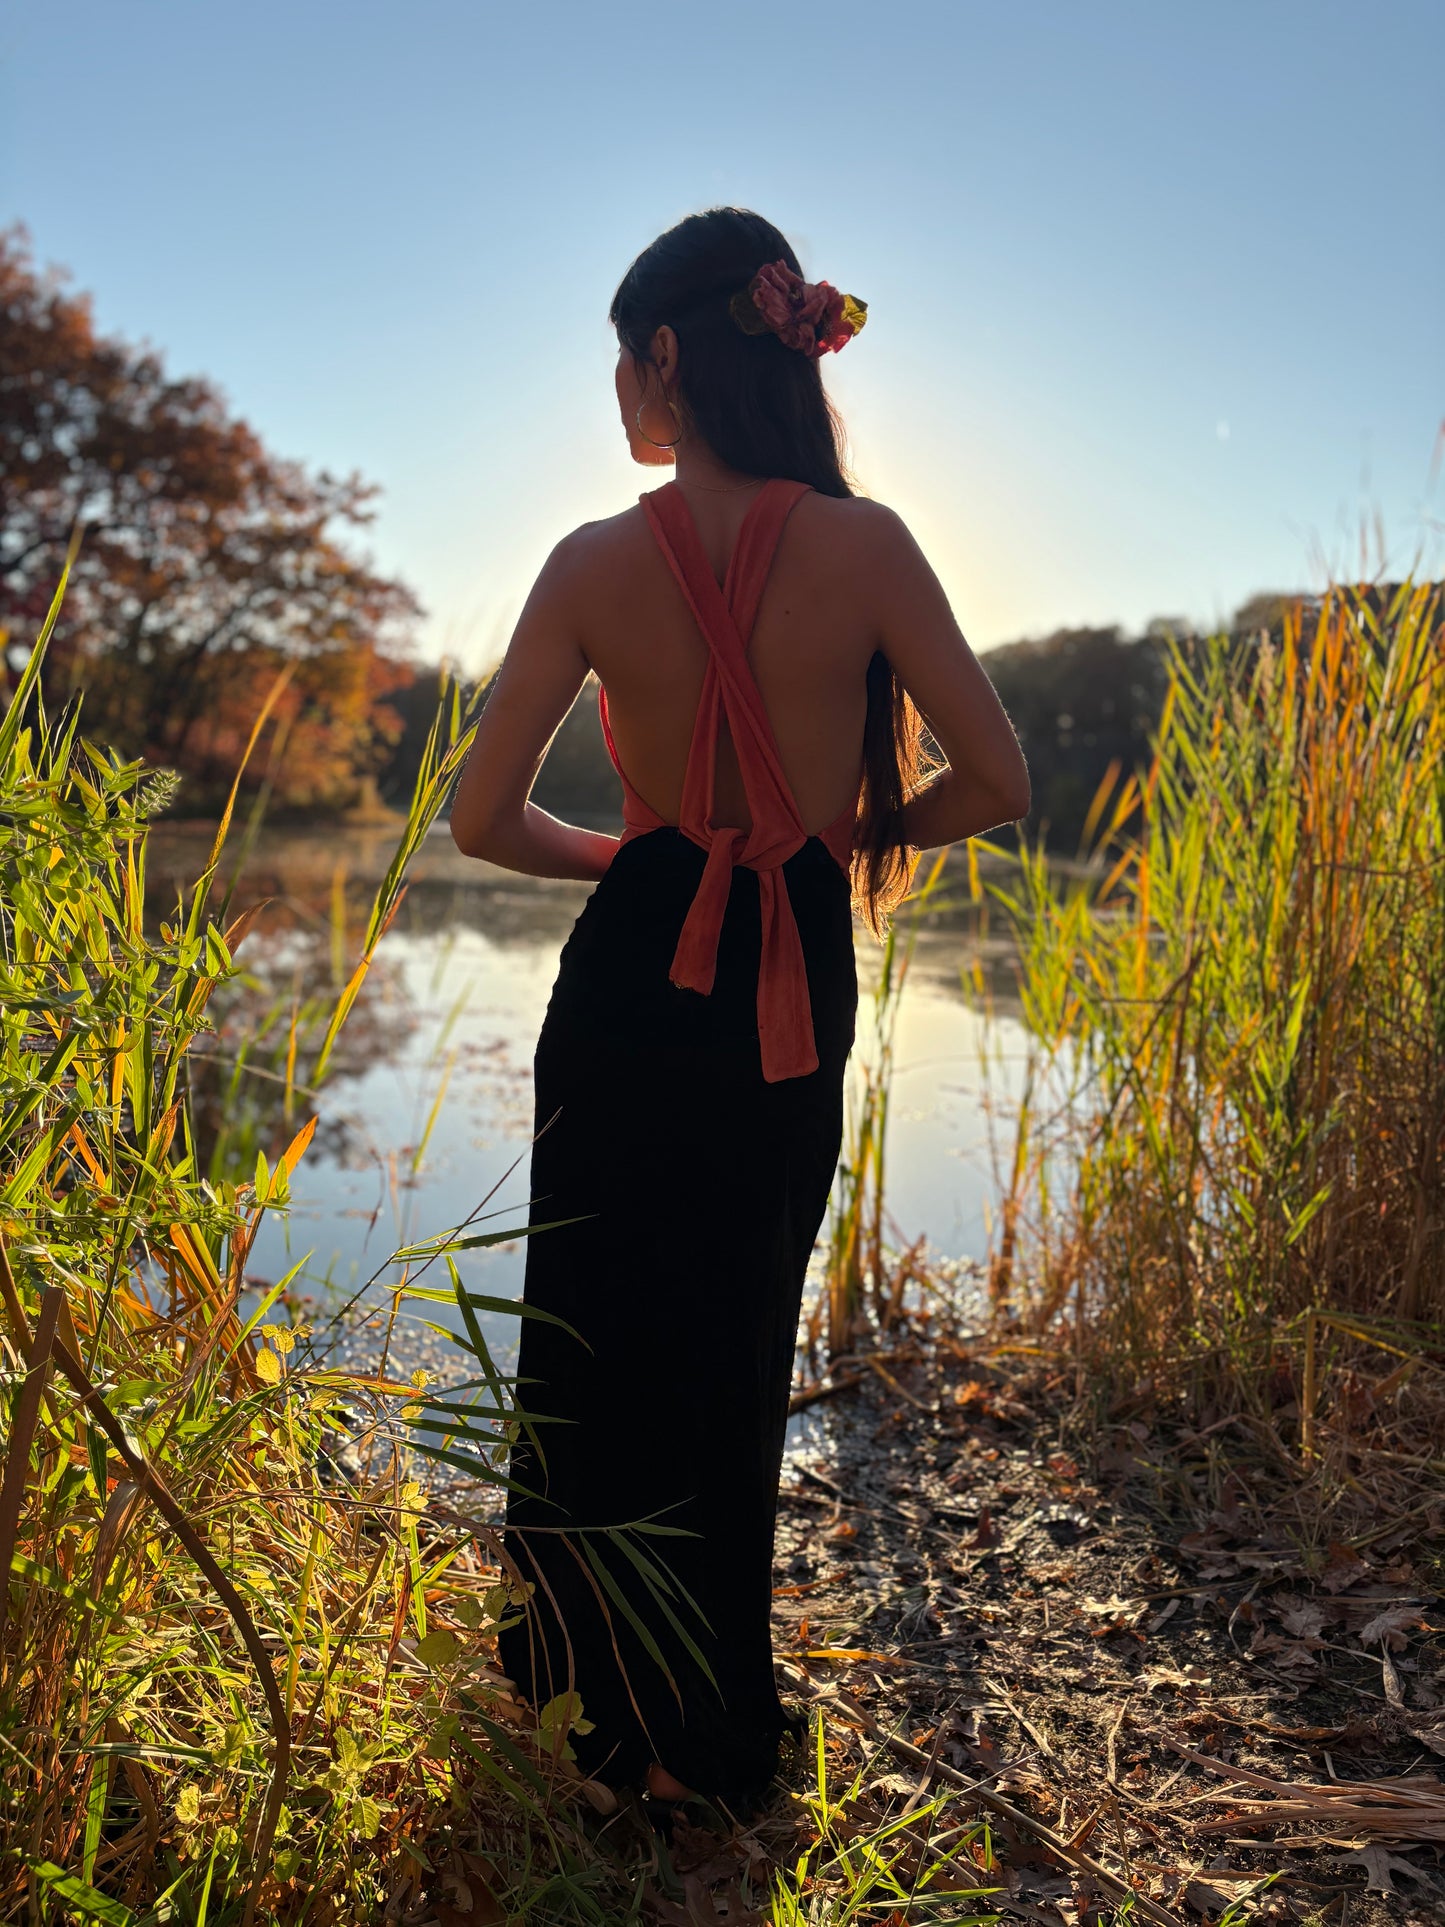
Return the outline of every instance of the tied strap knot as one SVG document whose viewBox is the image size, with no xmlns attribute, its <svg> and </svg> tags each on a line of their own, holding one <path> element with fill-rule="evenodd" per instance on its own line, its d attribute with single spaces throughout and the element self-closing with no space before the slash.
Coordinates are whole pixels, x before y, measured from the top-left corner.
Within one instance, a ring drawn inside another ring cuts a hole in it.
<svg viewBox="0 0 1445 1927">
<path fill-rule="evenodd" d="M 705 867 L 680 932 L 669 974 L 672 984 L 710 995 L 714 984 L 719 940 L 729 897 L 736 852 L 746 833 L 739 828 L 712 831 Z"/>
<path fill-rule="evenodd" d="M 758 875 L 761 924 L 761 948 L 757 995 L 757 1014 L 763 1080 L 777 1082 L 815 1072 L 818 1066 L 805 957 L 781 862 L 747 861 Z M 730 894 L 732 871 L 748 832 L 735 828 L 713 830 L 704 870 L 680 933 L 669 975 L 672 984 L 708 995 L 713 989 L 720 936 Z"/>
</svg>

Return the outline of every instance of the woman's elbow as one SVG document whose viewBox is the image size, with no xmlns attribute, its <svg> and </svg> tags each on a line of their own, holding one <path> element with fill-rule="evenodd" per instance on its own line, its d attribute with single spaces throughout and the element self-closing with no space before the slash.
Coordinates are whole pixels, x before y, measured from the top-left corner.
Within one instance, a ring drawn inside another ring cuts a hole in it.
<svg viewBox="0 0 1445 1927">
<path fill-rule="evenodd" d="M 1032 801 L 1031 782 L 1026 762 L 1021 749 L 1015 740 L 1011 747 L 1013 753 L 999 758 L 1000 766 L 993 771 L 990 786 L 992 806 L 997 810 L 999 824 L 1012 824 L 1028 815 Z"/>
<path fill-rule="evenodd" d="M 494 840 L 494 826 L 489 818 L 474 811 L 460 811 L 454 807 L 448 819 L 450 833 L 455 846 L 461 854 L 470 858 L 485 860 L 489 856 Z"/>
<path fill-rule="evenodd" d="M 1012 823 L 1020 820 L 1028 815 L 1032 804 L 1031 785 L 1027 770 L 1018 779 L 1005 786 L 998 799 L 1002 823 Z"/>
</svg>

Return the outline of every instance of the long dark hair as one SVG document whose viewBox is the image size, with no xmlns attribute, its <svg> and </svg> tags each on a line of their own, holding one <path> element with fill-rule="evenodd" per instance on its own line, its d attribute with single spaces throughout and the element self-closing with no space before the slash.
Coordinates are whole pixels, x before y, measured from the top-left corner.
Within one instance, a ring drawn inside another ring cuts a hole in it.
<svg viewBox="0 0 1445 1927">
<path fill-rule="evenodd" d="M 759 214 L 723 206 L 689 216 L 656 239 L 630 265 L 613 298 L 608 317 L 641 376 L 651 362 L 651 338 L 664 322 L 674 328 L 682 351 L 677 399 L 688 423 L 721 461 L 744 474 L 800 480 L 824 496 L 847 497 L 856 493 L 844 462 L 844 424 L 824 389 L 819 362 L 766 334 L 746 335 L 730 317 L 729 301 L 765 263 L 781 260 L 801 275 L 799 259 L 781 232 Z M 881 934 L 892 909 L 909 885 L 915 857 L 901 835 L 902 808 L 924 775 L 921 716 L 881 650 L 868 665 L 863 770 L 852 873 L 854 901 L 874 931 Z"/>
</svg>

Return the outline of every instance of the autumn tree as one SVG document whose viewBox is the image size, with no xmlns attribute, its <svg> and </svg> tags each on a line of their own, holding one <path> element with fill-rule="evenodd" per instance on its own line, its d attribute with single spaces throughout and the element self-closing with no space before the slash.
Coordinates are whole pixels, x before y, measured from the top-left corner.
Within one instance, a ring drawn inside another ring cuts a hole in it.
<svg viewBox="0 0 1445 1927">
<path fill-rule="evenodd" d="M 377 573 L 342 544 L 371 520 L 376 490 L 354 474 L 339 478 L 275 456 L 207 379 L 169 376 L 159 353 L 96 331 L 89 298 L 67 292 L 60 276 L 36 270 L 23 229 L 0 233 L 0 623 L 13 650 L 28 645 L 51 597 L 73 527 L 82 525 L 82 542 L 50 668 L 51 682 L 84 687 L 86 732 L 187 774 L 192 808 L 229 782 L 255 717 L 280 667 L 290 664 L 290 681 L 276 709 L 269 757 L 280 800 L 307 807 L 342 803 L 382 761 L 402 725 L 385 698 L 414 677 L 407 657 L 419 606 L 407 587 Z"/>
</svg>

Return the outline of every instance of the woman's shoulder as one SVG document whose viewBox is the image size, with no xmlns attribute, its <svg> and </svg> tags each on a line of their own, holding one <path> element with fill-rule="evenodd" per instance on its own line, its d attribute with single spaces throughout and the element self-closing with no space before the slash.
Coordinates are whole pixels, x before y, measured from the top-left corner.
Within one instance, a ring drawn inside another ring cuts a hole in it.
<svg viewBox="0 0 1445 1927">
<path fill-rule="evenodd" d="M 837 497 L 810 490 L 794 506 L 788 522 L 806 533 L 834 567 L 885 565 L 912 544 L 911 534 L 898 512 L 874 498 L 860 495 Z M 595 578 L 599 570 L 628 566 L 640 550 L 650 552 L 654 539 L 640 501 L 617 512 L 579 524 L 557 541 L 548 560 L 548 572 L 560 581 Z"/>
<path fill-rule="evenodd" d="M 581 523 L 559 539 L 552 550 L 548 563 L 563 571 L 592 568 L 614 559 L 647 535 L 646 519 L 640 504 L 633 504 L 613 514 Z"/>
<path fill-rule="evenodd" d="M 581 523 L 555 541 L 541 569 L 534 593 L 546 594 L 550 599 L 565 602 L 576 593 L 586 597 L 596 593 L 600 578 L 625 566 L 630 552 L 647 536 L 642 508 L 634 505 L 615 514 Z"/>
<path fill-rule="evenodd" d="M 850 544 L 861 539 L 870 542 L 887 541 L 895 528 L 902 528 L 902 521 L 895 511 L 873 497 L 860 495 L 838 497 L 811 490 L 798 503 L 793 515 L 801 513 L 820 533 Z"/>
<path fill-rule="evenodd" d="M 790 519 L 799 520 L 815 544 L 820 558 L 835 574 L 875 588 L 909 566 L 919 554 L 917 544 L 902 516 L 890 506 L 870 496 L 833 497 L 813 491 L 800 500 Z"/>
</svg>

